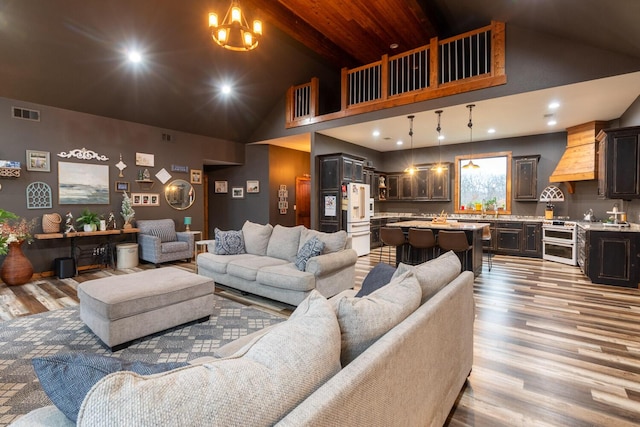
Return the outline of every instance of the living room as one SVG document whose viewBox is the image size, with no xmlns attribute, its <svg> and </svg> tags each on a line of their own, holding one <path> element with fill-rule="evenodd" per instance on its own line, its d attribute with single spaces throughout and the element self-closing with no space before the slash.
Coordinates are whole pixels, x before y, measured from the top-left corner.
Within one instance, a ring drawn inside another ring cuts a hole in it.
<svg viewBox="0 0 640 427">
<path fill-rule="evenodd" d="M 378 171 L 400 171 L 405 169 L 410 150 L 417 163 L 430 163 L 440 152 L 447 162 L 469 153 L 471 144 L 476 154 L 510 151 L 514 156 L 541 154 L 537 178 L 544 188 L 566 148 L 567 127 L 582 123 L 568 123 L 552 132 L 487 139 L 476 130 L 474 142 L 424 147 L 413 150 L 378 149 L 328 135 L 332 129 L 394 117 L 443 109 L 445 121 L 450 110 L 475 102 L 478 121 L 483 117 L 483 103 L 516 94 L 634 74 L 640 70 L 639 56 L 629 52 L 621 41 L 619 48 L 606 49 L 587 40 L 577 40 L 505 20 L 507 28 L 507 85 L 489 88 L 285 130 L 285 92 L 288 87 L 319 76 L 336 98 L 340 70 L 274 27 L 265 26 L 265 34 L 260 47 L 238 60 L 240 53 L 215 53 L 216 46 L 204 26 L 196 32 L 206 40 L 193 49 L 208 65 L 198 64 L 196 60 L 157 54 L 143 69 L 133 70 L 112 49 L 110 60 L 101 59 L 102 50 L 81 60 L 74 59 L 68 34 L 81 34 L 79 45 L 99 38 L 89 30 L 96 24 L 92 19 L 82 21 L 92 11 L 90 6 L 81 6 L 80 16 L 65 7 L 50 13 L 63 18 L 54 25 L 65 28 L 63 37 L 56 42 L 64 47 L 60 61 L 77 69 L 77 86 L 56 79 L 69 73 L 53 60 L 54 50 L 42 34 L 22 43 L 14 30 L 7 29 L 7 52 L 30 51 L 26 59 L 9 60 L 3 74 L 8 82 L 0 91 L 0 110 L 14 113 L 13 107 L 38 113 L 38 121 L 18 119 L 9 114 L 0 117 L 0 159 L 23 163 L 19 178 L 0 178 L 2 208 L 26 218 L 40 218 L 45 212 L 79 217 L 85 205 L 59 203 L 60 163 L 94 164 L 108 169 L 109 202 L 90 207 L 105 218 L 114 212 L 120 229 L 123 221 L 120 215 L 123 194 L 118 185 L 132 193 L 158 197 L 158 205 L 135 205 L 137 219 L 172 218 L 178 230 L 183 230 L 188 216 L 191 230 L 202 230 L 202 239 L 213 238 L 214 229 L 239 230 L 247 220 L 263 224 L 296 226 L 296 177 L 311 177 L 311 228 L 317 228 L 321 208 L 318 193 L 317 156 L 341 152 L 369 160 Z M 561 183 L 567 200 L 557 207 L 556 215 L 579 220 L 590 208 L 603 218 L 615 203 L 622 203 L 630 222 L 638 222 L 640 207 L 638 200 L 604 199 L 597 195 L 597 179 L 574 182 L 572 189 Z M 234 63 L 238 76 L 255 67 L 261 76 L 250 75 L 261 89 L 239 89 L 235 98 L 223 98 L 214 82 L 205 95 L 203 88 L 188 88 L 188 77 L 178 77 L 178 69 L 217 69 L 216 63 Z M 55 274 L 54 259 L 69 256 L 69 243 L 63 240 L 36 241 L 25 249 L 38 278 Z M 16 28 L 36 27 L 47 29 L 47 9 L 24 5 L 25 20 L 18 19 L 20 8 L 14 4 L 1 11 L 3 19 L 15 22 Z M 454 202 L 412 203 L 386 200 L 375 205 L 378 212 L 454 212 Z M 588 120 L 604 120 L 613 128 L 640 125 L 640 101 L 634 87 L 629 104 L 607 117 L 592 117 Z M 166 186 L 178 178 L 190 184 L 194 195 L 193 202 L 187 209 L 174 209 L 165 196 Z M 51 189 L 51 206 L 37 211 L 27 206 L 27 185 L 41 181 Z M 516 216 L 544 216 L 544 203 L 514 203 L 511 213 Z M 183 32 L 204 16 L 211 5 L 202 3 L 178 21 Z M 49 170 L 27 168 L 28 151 L 49 155 Z M 85 149 L 105 158 L 88 161 L 63 157 L 68 152 Z M 416 138 L 435 133 L 436 117 L 432 115 L 416 129 Z M 38 62 L 35 46 L 41 44 L 52 49 Z M 100 71 L 83 72 L 84 62 L 98 63 Z M 289 140 L 302 140 L 306 145 L 302 150 L 289 148 Z M 172 90 L 160 92 L 143 80 L 149 79 Z M 445 128 L 466 128 L 466 122 L 444 122 Z M 285 210 L 279 196 L 284 186 L 289 194 Z M 179 108 L 179 98 L 195 99 L 189 107 Z M 252 65 L 255 54 L 272 66 Z M 215 182 L 225 182 L 227 191 L 217 191 Z M 161 9 L 160 16 L 176 14 L 174 9 Z M 139 178 L 147 170 L 153 185 Z M 140 154 L 153 159 L 152 163 L 139 161 Z M 147 6 L 147 19 L 162 27 L 150 18 L 152 6 Z M 100 16 L 112 16 L 113 11 L 101 10 Z M 202 179 L 192 179 L 192 173 L 202 173 Z M 175 44 L 172 51 L 187 55 Z M 112 81 L 106 78 L 118 72 L 122 73 Z M 269 55 L 259 53 L 261 47 L 268 48 Z M 101 100 L 94 105 L 87 104 L 94 97 Z M 508 256 L 497 260 L 509 264 Z M 169 71 L 169 64 L 182 64 Z M 542 112 L 531 120 L 542 120 Z M 271 34 L 280 41 L 268 40 Z M 73 25 L 85 21 L 85 27 Z"/>
</svg>

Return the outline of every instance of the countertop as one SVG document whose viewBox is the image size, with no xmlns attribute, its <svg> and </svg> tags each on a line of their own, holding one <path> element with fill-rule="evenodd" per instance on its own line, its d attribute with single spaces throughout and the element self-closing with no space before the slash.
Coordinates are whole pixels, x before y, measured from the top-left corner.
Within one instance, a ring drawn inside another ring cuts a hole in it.
<svg viewBox="0 0 640 427">
<path fill-rule="evenodd" d="M 605 225 L 599 222 L 588 222 L 582 221 L 578 222 L 578 226 L 583 229 L 591 231 L 598 231 L 621 232 L 627 232 L 640 233 L 640 224 L 636 224 L 632 223 L 628 226 Z"/>
<path fill-rule="evenodd" d="M 451 214 L 446 217 L 451 220 L 478 221 L 502 221 L 507 222 L 511 221 L 524 222 L 536 222 L 541 223 L 545 218 L 542 216 L 531 216 L 509 215 L 500 215 L 496 218 L 494 215 L 468 214 Z M 371 219 L 373 220 L 380 219 L 387 219 L 392 218 L 404 220 L 430 220 L 440 215 L 437 213 L 416 214 L 408 213 L 393 213 L 386 212 L 382 213 L 375 213 Z M 568 220 L 568 218 L 553 218 L 560 220 Z"/>
<path fill-rule="evenodd" d="M 466 230 L 479 230 L 490 225 L 487 223 L 453 222 L 437 223 L 427 220 L 411 220 L 409 221 L 402 221 L 388 224 L 387 226 L 392 227 L 392 226 L 405 228 L 409 227 L 416 228 L 445 229 Z"/>
</svg>

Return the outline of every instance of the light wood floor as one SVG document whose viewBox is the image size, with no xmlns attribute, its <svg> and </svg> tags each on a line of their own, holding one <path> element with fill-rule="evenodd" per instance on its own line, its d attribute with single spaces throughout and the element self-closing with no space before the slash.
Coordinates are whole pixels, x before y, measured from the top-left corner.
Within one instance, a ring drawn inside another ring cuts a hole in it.
<svg viewBox="0 0 640 427">
<path fill-rule="evenodd" d="M 475 282 L 476 311 L 473 371 L 447 421 L 449 426 L 638 426 L 640 422 L 640 290 L 590 284 L 578 268 L 542 260 L 501 256 L 495 256 L 492 271 L 488 271 L 486 266 Z M 37 280 L 22 286 L 10 287 L 0 284 L 0 318 L 5 319 L 77 304 L 76 290 L 62 279 Z M 369 270 L 379 262 L 380 250 L 359 259 L 356 268 L 358 286 Z M 78 282 L 101 276 L 100 271 L 80 274 Z M 382 261 L 391 262 L 385 249 Z M 194 264 L 182 264 L 182 268 L 192 269 Z"/>
</svg>

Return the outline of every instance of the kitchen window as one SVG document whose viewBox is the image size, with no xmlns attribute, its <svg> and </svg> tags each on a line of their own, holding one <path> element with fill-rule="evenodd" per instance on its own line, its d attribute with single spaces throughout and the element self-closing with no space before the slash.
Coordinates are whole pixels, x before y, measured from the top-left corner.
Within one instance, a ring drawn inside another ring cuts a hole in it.
<svg viewBox="0 0 640 427">
<path fill-rule="evenodd" d="M 455 156 L 455 185 L 454 196 L 456 213 L 477 213 L 483 210 L 492 213 L 511 214 L 511 162 L 512 156 L 511 152 L 500 152 L 473 155 L 472 161 L 479 168 L 463 168 L 469 161 L 469 156 Z"/>
</svg>

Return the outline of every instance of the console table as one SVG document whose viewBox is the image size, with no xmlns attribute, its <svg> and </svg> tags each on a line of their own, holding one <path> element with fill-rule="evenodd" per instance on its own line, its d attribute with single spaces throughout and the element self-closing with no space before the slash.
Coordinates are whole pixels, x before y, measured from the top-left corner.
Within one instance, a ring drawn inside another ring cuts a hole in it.
<svg viewBox="0 0 640 427">
<path fill-rule="evenodd" d="M 126 229 L 122 229 L 88 232 L 82 231 L 66 233 L 49 233 L 35 234 L 34 238 L 38 240 L 61 239 L 70 239 L 70 245 L 71 257 L 73 258 L 75 267 L 75 275 L 78 276 L 77 247 L 77 238 L 88 237 L 97 237 L 106 236 L 107 243 L 108 256 L 110 257 L 110 263 L 112 268 L 115 268 L 115 263 L 111 239 L 113 235 L 132 234 L 135 240 L 137 240 L 136 236 L 139 230 L 138 228 L 128 228 Z"/>
</svg>

